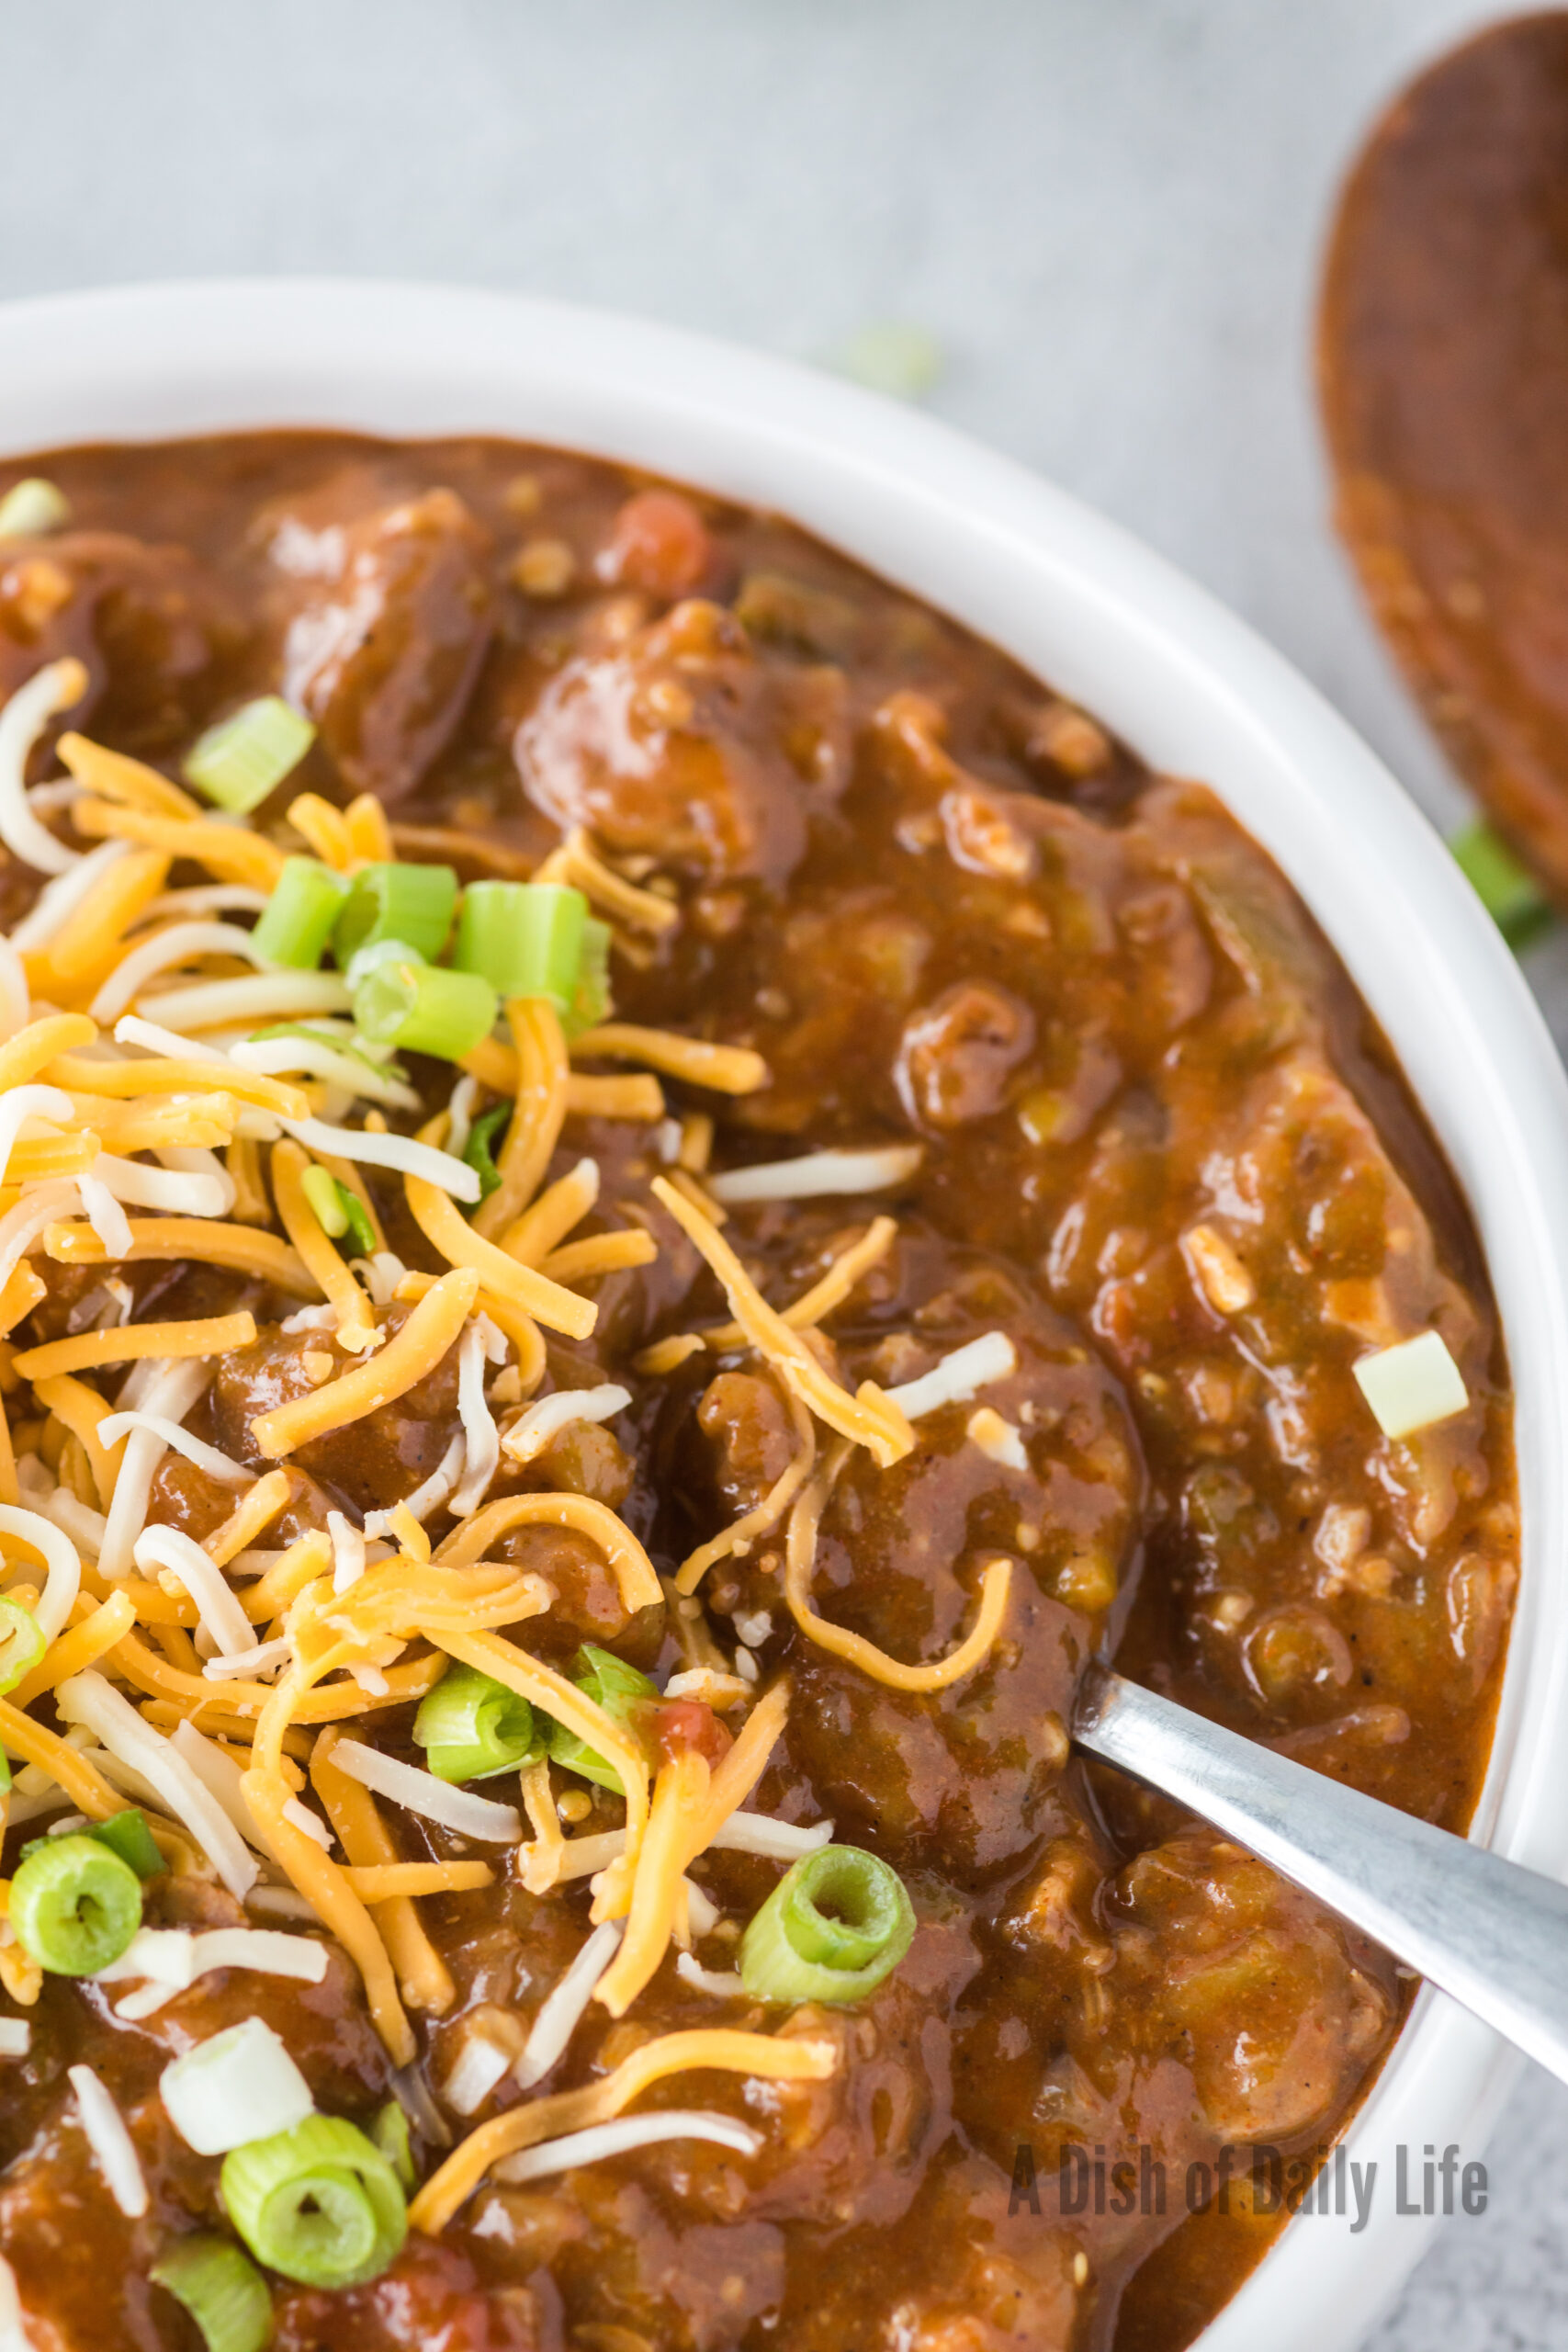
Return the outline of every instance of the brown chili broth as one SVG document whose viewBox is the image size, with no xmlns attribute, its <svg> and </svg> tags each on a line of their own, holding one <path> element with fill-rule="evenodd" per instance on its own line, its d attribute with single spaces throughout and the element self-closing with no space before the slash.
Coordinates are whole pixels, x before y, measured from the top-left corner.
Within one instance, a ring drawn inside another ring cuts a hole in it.
<svg viewBox="0 0 1568 2352">
<path fill-rule="evenodd" d="M 880 1850 L 906 1874 L 922 1924 L 907 1962 L 864 2007 L 834 2019 L 844 2062 L 832 2086 L 753 2092 L 710 2075 L 649 2098 L 778 2119 L 754 2167 L 679 2143 L 472 2202 L 436 2249 L 416 2245 L 382 2286 L 344 2299 L 279 2295 L 285 2346 L 747 2346 L 976 2352 L 1005 2345 L 1174 2352 L 1232 2290 L 1272 2233 L 1251 2213 L 1055 2219 L 1051 2178 L 1061 2142 L 1158 2153 L 1173 2176 L 1224 2143 L 1311 2149 L 1333 2137 L 1388 2049 L 1402 2007 L 1391 1964 L 1258 1864 L 1116 1776 L 1061 1762 L 1074 1681 L 1097 1642 L 1151 1685 L 1424 1817 L 1461 1828 L 1484 1771 L 1517 1551 L 1507 1370 L 1473 1227 L 1382 1038 L 1294 893 L 1202 786 L 1157 779 L 992 648 L 782 522 L 693 495 L 709 537 L 694 605 L 597 576 L 618 512 L 643 479 L 594 460 L 480 439 L 392 447 L 332 435 L 291 434 L 57 453 L 6 472 L 45 471 L 73 502 L 70 533 L 0 560 L 0 691 L 67 650 L 94 673 L 85 732 L 168 764 L 213 716 L 278 684 L 281 636 L 305 594 L 271 560 L 282 514 L 344 526 L 440 486 L 463 503 L 453 585 L 387 626 L 391 682 L 349 683 L 291 790 L 386 783 L 397 821 L 442 830 L 468 873 L 511 869 L 558 838 L 518 787 L 519 728 L 536 793 L 679 879 L 683 922 L 645 969 L 616 966 L 618 1012 L 761 1049 L 774 1082 L 750 1100 L 665 1091 L 717 1119 L 715 1163 L 920 1136 L 925 1164 L 898 1195 L 741 1211 L 727 1227 L 772 1298 L 790 1298 L 884 1205 L 900 1219 L 897 1252 L 829 1323 L 845 1377 L 900 1380 L 989 1328 L 1015 1337 L 1020 1371 L 981 1396 L 1030 1441 L 1028 1474 L 991 1462 L 951 1407 L 893 1473 L 855 1457 L 824 1523 L 818 1606 L 902 1657 L 937 1656 L 962 1634 L 981 1559 L 1005 1548 L 1016 1566 L 1004 1637 L 979 1675 L 934 1699 L 903 1699 L 785 1632 L 775 1544 L 714 1570 L 704 1597 L 727 1653 L 735 1613 L 771 1612 L 758 1661 L 794 1679 L 790 1732 L 754 1803 Z M 154 2086 L 168 2054 L 253 2009 L 277 2024 L 324 2108 L 365 2119 L 386 2091 L 386 2064 L 344 1962 L 318 1988 L 219 1975 L 128 2030 L 94 1988 L 47 1981 L 28 2061 L 6 2064 L 0 2245 L 63 2346 L 176 2346 L 196 2339 L 143 2274 L 169 2231 L 218 2216 L 214 2174 L 166 2126 Z M 724 1315 L 718 1289 L 658 1213 L 659 1264 L 604 1280 L 595 1339 L 551 1351 L 551 1385 L 625 1376 L 637 1401 L 616 1430 L 637 1459 L 622 1510 L 666 1570 L 762 1491 L 789 1450 L 779 1395 L 740 1354 L 644 1381 L 627 1364 L 649 1339 Z M 437 2086 L 477 2007 L 532 2012 L 585 1931 L 581 1886 L 536 1901 L 515 1886 L 421 1906 L 459 1989 L 450 2014 L 418 2026 Z M 389 1500 L 435 1464 L 457 1424 L 449 1364 L 398 1411 L 320 1442 L 307 1465 L 329 1495 Z M 1382 1441 L 1348 1375 L 1358 1353 L 1437 1322 L 1466 1369 L 1471 1411 L 1401 1449 Z M 70 2117 L 63 2067 L 86 2057 L 138 2130 L 153 2211 L 131 2225 L 111 2206 Z M 669 1630 L 624 1626 L 584 1545 L 528 1554 L 560 1587 L 567 1623 L 527 1636 L 559 1662 L 589 1630 L 664 1673 L 679 1661 Z M 769 2018 L 680 1984 L 668 1962 L 621 2029 L 591 2013 L 544 2089 L 585 2080 L 646 2031 Z M 551 1175 L 591 1151 L 604 1172 L 598 1225 L 617 1226 L 658 1164 L 646 1128 L 571 1120 Z M 243 1448 L 248 1415 L 292 1387 L 298 1343 L 265 1332 L 192 1422 Z M 140 1314 L 277 1305 L 211 1271 L 137 1268 Z M 1180 1245 L 1198 1221 L 1229 1232 L 1253 1273 L 1253 1303 L 1215 1312 Z M 744 1921 L 778 1876 L 774 1865 L 721 1854 L 696 1871 L 728 1918 Z M 180 1465 L 162 1473 L 153 1514 L 204 1533 L 217 1499 Z M 598 758 L 607 699 L 642 741 L 626 777 Z M 1017 2148 L 1032 2146 L 1044 2210 L 1008 2212 Z M 378 1184 L 394 1249 L 437 1270 L 390 1190 Z M 458 1851 L 456 1840 L 388 1809 L 407 1855 Z M 227 1916 L 223 1898 L 186 1883 L 168 1895 L 168 1918 Z M 556 1463 L 560 1483 L 604 1482 L 604 1456 Z M 1 876 L 12 922 L 36 882 L 14 864 Z M 418 1760 L 404 1718 L 378 1716 L 376 1736 Z M 144 559 L 102 533 L 190 553 Z M 62 1329 L 64 1284 L 31 1328 Z M 485 606 L 477 653 L 457 604 Z"/>
</svg>

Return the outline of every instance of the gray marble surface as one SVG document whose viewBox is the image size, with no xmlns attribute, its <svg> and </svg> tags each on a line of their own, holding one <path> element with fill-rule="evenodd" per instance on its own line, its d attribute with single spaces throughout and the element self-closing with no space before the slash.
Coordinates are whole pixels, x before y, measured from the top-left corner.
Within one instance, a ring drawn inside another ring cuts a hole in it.
<svg viewBox="0 0 1568 2352">
<path fill-rule="evenodd" d="M 811 358 L 831 357 L 871 324 L 904 321 L 933 337 L 944 362 L 930 404 L 1116 514 L 1250 616 L 1347 710 L 1440 822 L 1461 805 L 1371 639 L 1330 537 L 1311 403 L 1310 305 L 1334 178 L 1362 126 L 1410 67 L 1495 10 L 1463 0 L 0 0 L 0 296 L 175 274 L 333 270 L 462 280 L 621 306 Z M 1513 2098 L 1493 2153 L 1494 2202 L 1484 2220 L 1451 2222 L 1372 2341 L 1379 2352 L 1547 2352 L 1568 2342 L 1568 2094 L 1532 2075 Z M 1568 943 L 1536 955 L 1530 976 L 1568 1038 Z"/>
</svg>

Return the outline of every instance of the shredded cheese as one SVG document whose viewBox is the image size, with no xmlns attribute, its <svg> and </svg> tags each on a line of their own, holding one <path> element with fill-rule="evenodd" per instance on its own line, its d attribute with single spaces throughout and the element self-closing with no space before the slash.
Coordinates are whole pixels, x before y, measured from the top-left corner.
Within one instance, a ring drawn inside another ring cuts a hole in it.
<svg viewBox="0 0 1568 2352">
<path fill-rule="evenodd" d="M 810 1589 L 819 1521 L 831 1483 L 831 1472 L 818 1477 L 798 1498 L 791 1514 L 785 1550 L 784 1597 L 799 1630 L 819 1646 L 857 1668 L 885 1686 L 906 1691 L 927 1693 L 947 1688 L 976 1669 L 985 1659 L 1000 1629 L 1010 1589 L 1011 1563 L 1005 1555 L 990 1560 L 981 1573 L 980 1606 L 969 1635 L 944 1658 L 923 1665 L 908 1665 L 895 1659 L 863 1636 L 820 1617 L 811 1607 Z"/>
<path fill-rule="evenodd" d="M 339 1770 L 404 1808 L 461 1835 L 483 1840 L 515 1843 L 521 1836 L 521 1823 L 515 1807 L 479 1796 L 353 1739 L 340 1736 L 332 1753 Z"/>
<path fill-rule="evenodd" d="M 915 1440 L 903 1413 L 872 1384 L 866 1382 L 854 1398 L 833 1380 L 782 1316 L 766 1304 L 733 1250 L 713 1225 L 662 1178 L 655 1177 L 651 1189 L 719 1278 L 749 1343 L 772 1363 L 801 1402 L 840 1434 L 865 1446 L 885 1469 L 910 1451 Z"/>
<path fill-rule="evenodd" d="M 746 1554 L 752 1544 L 775 1527 L 810 1474 L 817 1454 L 814 1427 L 805 1409 L 793 1396 L 790 1401 L 796 1442 L 795 1454 L 761 1500 L 694 1551 L 684 1560 L 675 1578 L 676 1591 L 683 1597 L 694 1593 L 709 1567 L 724 1557 Z"/>
<path fill-rule="evenodd" d="M 120 1261 L 188 1258 L 230 1271 L 249 1274 L 299 1297 L 314 1297 L 318 1287 L 296 1252 L 276 1237 L 243 1227 L 195 1219 L 160 1218 L 130 1221 L 131 1244 Z M 108 1254 L 92 1232 L 79 1226 L 48 1222 L 44 1233 L 44 1249 L 51 1260 L 68 1264 L 105 1262 Z"/>
<path fill-rule="evenodd" d="M 410 2206 L 411 2227 L 437 2236 L 494 2165 L 528 2148 L 615 2119 L 641 2092 L 674 2074 L 701 2070 L 726 2071 L 764 2081 L 821 2081 L 832 2074 L 838 2057 L 832 2041 L 782 2038 L 728 2030 L 708 2029 L 661 2036 L 635 2051 L 608 2075 L 580 2089 L 540 2098 L 495 2118 L 468 2136 L 423 2186 Z"/>
<path fill-rule="evenodd" d="M 454 1343 L 475 1304 L 479 1282 L 471 1269 L 457 1268 L 436 1283 L 397 1332 L 373 1357 L 308 1396 L 288 1401 L 253 1419 L 252 1433 L 258 1449 L 270 1460 L 293 1453 L 310 1440 L 351 1424 L 400 1396 L 433 1371 Z"/>
<path fill-rule="evenodd" d="M 481 1559 L 493 1543 L 520 1524 L 543 1524 L 575 1530 L 599 1547 L 616 1579 L 621 1600 L 628 1613 L 660 1604 L 663 1594 L 647 1553 L 624 1522 L 604 1504 L 589 1497 L 565 1493 L 537 1493 L 503 1498 L 489 1505 L 445 1540 L 434 1556 L 438 1565 L 461 1568 Z"/>
</svg>

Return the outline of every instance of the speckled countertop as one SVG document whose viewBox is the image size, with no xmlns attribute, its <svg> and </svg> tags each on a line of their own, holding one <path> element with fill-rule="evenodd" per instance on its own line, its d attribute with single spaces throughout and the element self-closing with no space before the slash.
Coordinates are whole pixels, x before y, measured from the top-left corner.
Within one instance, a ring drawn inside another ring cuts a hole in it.
<svg viewBox="0 0 1568 2352">
<path fill-rule="evenodd" d="M 930 404 L 1126 521 L 1250 617 L 1338 703 L 1441 822 L 1460 802 L 1372 641 L 1330 538 L 1311 404 L 1308 322 L 1319 244 L 1336 174 L 1369 115 L 1416 62 L 1496 10 L 1453 0 L 0 0 L 0 297 L 174 274 L 326 270 L 456 279 L 623 306 L 807 357 L 832 356 L 871 322 L 904 320 L 929 333 L 944 359 Z M 1382 2352 L 1555 2352 L 1568 2341 L 1568 2094 L 1532 2073 L 1516 2093 L 1493 2149 L 1488 2215 L 1449 2223 L 1371 2343 Z M 1530 972 L 1561 1038 L 1568 1039 L 1568 939 L 1537 951 Z"/>
</svg>

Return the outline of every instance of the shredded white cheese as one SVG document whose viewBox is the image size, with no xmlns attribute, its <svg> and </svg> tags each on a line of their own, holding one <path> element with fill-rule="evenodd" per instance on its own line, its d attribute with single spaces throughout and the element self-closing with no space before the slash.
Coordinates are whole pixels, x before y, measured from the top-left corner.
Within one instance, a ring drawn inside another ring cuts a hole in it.
<svg viewBox="0 0 1568 2352">
<path fill-rule="evenodd" d="M 476 2112 L 504 2076 L 511 2063 L 509 2053 L 477 2028 L 468 2033 L 457 2059 L 447 2077 L 441 2096 L 455 2112 L 469 2117 Z"/>
<path fill-rule="evenodd" d="M 118 2109 L 106 2086 L 90 2066 L 76 2064 L 68 2070 L 81 2124 L 115 2203 L 128 2219 L 141 2219 L 148 2210 L 149 2195 L 136 2149 Z"/>
<path fill-rule="evenodd" d="M 577 2026 L 592 2000 L 593 1989 L 612 1960 L 623 1935 L 624 1922 L 609 1919 L 594 1929 L 536 2012 L 524 2048 L 513 2069 L 520 2087 L 531 2088 L 547 2074 L 564 2053 Z"/>
<path fill-rule="evenodd" d="M 760 1202 L 863 1193 L 889 1188 L 905 1182 L 916 1172 L 923 1156 L 921 1146 L 909 1145 L 864 1149 L 823 1149 L 787 1160 L 761 1164 L 705 1176 L 705 1182 L 710 1195 L 726 1206 Z"/>
<path fill-rule="evenodd" d="M 91 1017 L 105 1026 L 128 1011 L 146 982 L 163 971 L 210 956 L 230 956 L 265 969 L 266 960 L 255 947 L 253 934 L 236 925 L 211 921 L 195 921 L 172 924 L 122 956 L 114 970 L 101 985 L 89 1008 Z"/>
<path fill-rule="evenodd" d="M 500 1441 L 484 1386 L 487 1349 L 486 1334 L 471 1320 L 463 1331 L 458 1346 L 458 1411 L 465 1440 L 464 1467 L 461 1480 L 447 1505 L 454 1517 L 468 1517 L 479 1506 L 500 1464 Z"/>
<path fill-rule="evenodd" d="M 912 1421 L 947 1404 L 970 1402 L 982 1387 L 1010 1375 L 1017 1368 L 1018 1359 L 1013 1341 L 1002 1331 L 991 1331 L 946 1355 L 927 1374 L 886 1391 L 887 1396 Z"/>
<path fill-rule="evenodd" d="M 98 1673 L 91 1669 L 64 1679 L 54 1694 L 58 1712 L 66 1723 L 82 1724 L 96 1735 L 107 1749 L 141 1774 L 170 1811 L 189 1831 L 232 1894 L 243 1900 L 257 1877 L 257 1867 L 231 1821 L 181 1753 Z"/>
<path fill-rule="evenodd" d="M 717 1972 L 705 1969 L 690 1952 L 683 1952 L 676 1959 L 675 1971 L 679 1980 L 716 1997 L 733 1998 L 744 1996 L 745 1989 L 742 1978 L 738 1972 Z"/>
<path fill-rule="evenodd" d="M 334 1764 L 367 1787 L 415 1814 L 441 1824 L 457 1834 L 490 1842 L 518 1842 L 523 1827 L 516 1809 L 446 1783 L 429 1772 L 389 1757 L 355 1739 L 340 1738 L 332 1752 Z"/>
<path fill-rule="evenodd" d="M 239 1600 L 209 1554 L 181 1531 L 161 1524 L 147 1527 L 138 1538 L 131 1553 L 135 1565 L 150 1574 L 167 1569 L 194 1600 L 201 1623 L 208 1630 L 220 1656 L 255 1650 L 258 1637 Z"/>
<path fill-rule="evenodd" d="M 565 1428 L 575 1422 L 604 1422 L 632 1404 L 631 1392 L 617 1385 L 608 1382 L 593 1388 L 560 1390 L 528 1407 L 506 1434 L 501 1444 L 511 1462 L 521 1465 L 537 1457 Z"/>
<path fill-rule="evenodd" d="M 62 876 L 79 863 L 82 854 L 70 849 L 41 824 L 28 805 L 25 786 L 28 761 L 52 717 L 80 698 L 88 683 L 83 664 L 68 657 L 41 667 L 0 707 L 0 839 L 19 860 L 41 873 Z"/>
<path fill-rule="evenodd" d="M 755 2156 L 762 2143 L 761 2134 L 728 2116 L 699 2110 L 669 2109 L 621 2118 L 547 2142 L 502 2160 L 493 2167 L 494 2177 L 509 2184 L 518 2184 L 573 2169 L 639 2148 L 674 2140 L 707 2141 L 745 2156 Z"/>
</svg>

